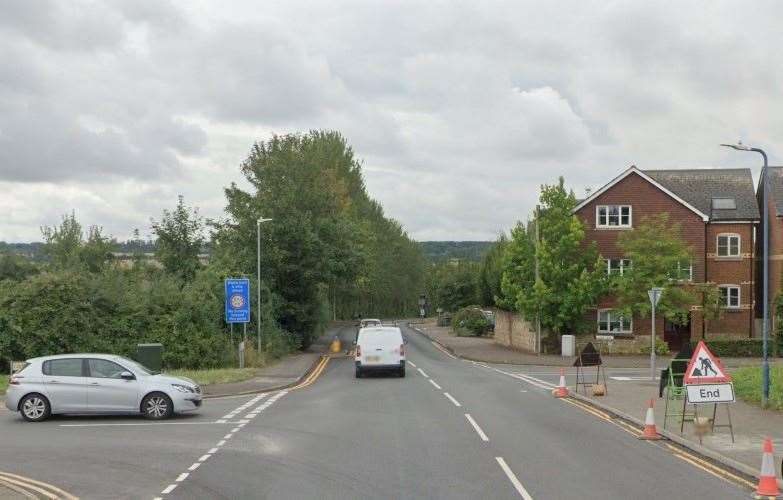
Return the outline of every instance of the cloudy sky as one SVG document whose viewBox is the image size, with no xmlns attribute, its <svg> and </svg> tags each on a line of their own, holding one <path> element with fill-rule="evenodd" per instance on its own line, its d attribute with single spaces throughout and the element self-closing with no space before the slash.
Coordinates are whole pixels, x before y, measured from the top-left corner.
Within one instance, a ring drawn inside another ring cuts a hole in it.
<svg viewBox="0 0 783 500">
<path fill-rule="evenodd" d="M 318 128 L 337 129 L 346 136 L 363 162 L 369 192 L 419 240 L 491 239 L 531 211 L 539 184 L 553 182 L 561 174 L 580 196 L 587 186 L 596 188 L 633 163 L 642 168 L 748 166 L 758 173 L 759 157 L 726 150 L 716 144 L 739 139 L 766 148 L 772 163 L 783 161 L 783 55 L 780 26 L 782 2 L 555 2 L 329 1 L 102 1 L 8 0 L 0 13 L 0 241 L 39 241 L 41 225 L 57 224 L 61 214 L 74 210 L 84 224 L 98 224 L 122 240 L 136 227 L 148 235 L 149 220 L 175 204 L 178 193 L 208 216 L 219 216 L 225 203 L 221 187 L 242 179 L 237 168 L 254 142 L 272 135 Z"/>
</svg>

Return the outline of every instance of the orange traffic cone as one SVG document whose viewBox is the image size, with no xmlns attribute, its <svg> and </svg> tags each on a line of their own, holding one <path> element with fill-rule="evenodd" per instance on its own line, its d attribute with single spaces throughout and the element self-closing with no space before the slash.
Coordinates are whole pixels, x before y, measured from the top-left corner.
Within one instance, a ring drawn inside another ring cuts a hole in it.
<svg viewBox="0 0 783 500">
<path fill-rule="evenodd" d="M 643 434 L 639 436 L 639 439 L 648 440 L 658 440 L 662 437 L 658 434 L 655 422 L 654 412 L 653 408 L 654 400 L 650 398 L 649 406 L 647 410 L 645 421 L 645 425 L 644 429 Z"/>
<path fill-rule="evenodd" d="M 780 494 L 774 468 L 773 446 L 770 438 L 766 438 L 764 442 L 761 469 L 758 486 L 755 494 L 755 498 L 777 498 Z"/>
<path fill-rule="evenodd" d="M 553 395 L 558 398 L 568 397 L 568 390 L 565 384 L 565 377 L 564 370 L 565 369 L 561 368 L 560 373 L 560 378 L 558 387 L 553 391 Z"/>
</svg>

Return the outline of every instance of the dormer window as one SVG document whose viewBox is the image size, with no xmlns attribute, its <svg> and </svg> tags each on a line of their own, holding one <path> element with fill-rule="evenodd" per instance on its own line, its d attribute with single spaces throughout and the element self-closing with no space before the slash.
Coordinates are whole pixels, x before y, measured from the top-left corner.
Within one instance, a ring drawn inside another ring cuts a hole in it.
<svg viewBox="0 0 783 500">
<path fill-rule="evenodd" d="M 600 228 L 628 228 L 632 226 L 631 205 L 599 205 L 596 209 L 596 226 Z"/>
</svg>

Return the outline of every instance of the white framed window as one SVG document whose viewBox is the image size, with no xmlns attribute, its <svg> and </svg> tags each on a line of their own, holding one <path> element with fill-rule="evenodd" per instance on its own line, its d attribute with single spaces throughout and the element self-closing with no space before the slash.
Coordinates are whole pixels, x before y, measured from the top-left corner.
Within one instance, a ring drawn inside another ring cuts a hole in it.
<svg viewBox="0 0 783 500">
<path fill-rule="evenodd" d="M 717 249 L 717 257 L 739 257 L 741 249 L 741 235 L 725 233 L 726 234 L 718 234 L 716 243 Z"/>
<path fill-rule="evenodd" d="M 674 276 L 670 279 L 680 281 L 687 281 L 689 282 L 693 280 L 693 268 L 692 261 L 678 261 L 674 272 Z"/>
<path fill-rule="evenodd" d="M 623 275 L 625 271 L 629 270 L 631 267 L 631 259 L 613 259 L 605 259 L 606 265 L 606 271 L 607 275 L 611 275 L 616 274 Z"/>
<path fill-rule="evenodd" d="M 736 309 L 740 307 L 740 287 L 735 285 L 719 285 L 720 299 L 720 306 L 729 309 Z"/>
<path fill-rule="evenodd" d="M 632 333 L 632 318 L 626 318 L 617 312 L 611 309 L 598 309 L 598 329 L 599 333 Z"/>
<path fill-rule="evenodd" d="M 598 205 L 596 208 L 596 227 L 609 228 L 632 227 L 632 210 L 630 205 Z"/>
</svg>

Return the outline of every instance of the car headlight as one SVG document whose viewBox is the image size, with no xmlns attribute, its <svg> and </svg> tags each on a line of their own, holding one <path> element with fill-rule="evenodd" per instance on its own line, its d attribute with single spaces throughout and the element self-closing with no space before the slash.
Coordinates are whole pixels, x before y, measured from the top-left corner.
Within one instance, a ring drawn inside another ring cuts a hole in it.
<svg viewBox="0 0 783 500">
<path fill-rule="evenodd" d="M 185 385 L 177 384 L 171 384 L 175 389 L 181 392 L 186 393 L 192 393 L 195 391 L 190 387 Z"/>
</svg>

